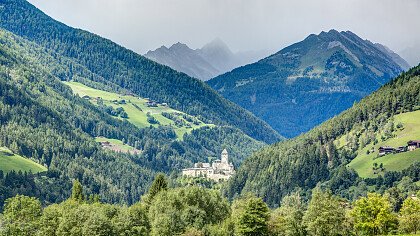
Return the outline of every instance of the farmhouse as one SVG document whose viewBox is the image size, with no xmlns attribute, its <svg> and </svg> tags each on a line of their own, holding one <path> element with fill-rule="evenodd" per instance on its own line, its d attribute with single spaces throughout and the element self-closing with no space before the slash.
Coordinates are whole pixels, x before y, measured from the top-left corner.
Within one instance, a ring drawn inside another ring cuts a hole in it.
<svg viewBox="0 0 420 236">
<path fill-rule="evenodd" d="M 396 148 L 395 148 L 388 146 L 384 146 L 379 148 L 378 150 L 379 154 L 377 155 L 382 156 L 393 153 L 400 153 L 409 151 L 413 151 L 416 149 L 420 148 L 420 140 L 412 140 L 407 142 L 407 146 L 400 146 Z"/>
<path fill-rule="evenodd" d="M 414 149 L 420 148 L 420 140 L 412 140 L 408 142 L 408 150 L 411 151 L 416 150 Z"/>
<path fill-rule="evenodd" d="M 156 102 L 152 101 L 147 101 L 146 104 L 147 107 L 157 107 L 158 105 Z"/>
<path fill-rule="evenodd" d="M 195 163 L 193 168 L 182 169 L 182 175 L 192 177 L 204 177 L 218 182 L 222 180 L 226 180 L 230 178 L 235 172 L 233 164 L 229 162 L 227 149 L 223 149 L 221 156 L 221 159 L 214 161 L 210 166 L 210 163 Z"/>
<path fill-rule="evenodd" d="M 112 144 L 108 141 L 100 141 L 102 142 L 98 142 L 100 143 L 102 147 L 110 147 L 111 145 Z"/>
<path fill-rule="evenodd" d="M 383 147 L 380 147 L 378 151 L 379 151 L 379 156 L 381 156 L 389 154 L 395 152 L 395 148 L 387 146 Z"/>
</svg>

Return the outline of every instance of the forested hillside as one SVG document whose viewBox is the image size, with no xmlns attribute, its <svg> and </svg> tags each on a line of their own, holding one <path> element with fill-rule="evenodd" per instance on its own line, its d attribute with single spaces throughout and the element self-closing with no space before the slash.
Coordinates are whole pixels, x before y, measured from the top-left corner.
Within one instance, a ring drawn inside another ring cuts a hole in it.
<svg viewBox="0 0 420 236">
<path fill-rule="evenodd" d="M 320 182 L 328 186 L 338 194 L 351 199 L 357 196 L 358 187 L 364 188 L 369 184 L 373 188 L 384 191 L 384 189 L 392 187 L 394 182 L 407 175 L 413 182 L 420 181 L 419 171 L 420 165 L 417 163 L 402 171 L 387 171 L 372 179 L 361 179 L 354 170 L 346 167 L 358 154 L 358 150 L 369 144 L 375 144 L 379 141 L 375 139 L 385 130 L 395 115 L 414 111 L 420 109 L 420 65 L 401 75 L 338 116 L 331 119 L 307 133 L 296 138 L 264 148 L 247 159 L 230 182 L 226 193 L 231 197 L 241 193 L 252 192 L 264 198 L 269 205 L 277 205 L 285 195 L 297 189 L 305 191 L 314 187 Z M 338 140 L 360 126 L 367 133 L 373 133 L 378 135 L 371 135 L 367 140 L 364 132 L 357 136 L 350 134 L 353 138 L 350 145 L 345 148 L 336 146 Z"/>
<path fill-rule="evenodd" d="M 163 175 L 157 175 L 149 190 L 140 201 L 130 206 L 103 203 L 97 195 L 87 195 L 79 181 L 74 181 L 71 196 L 63 202 L 43 207 L 38 199 L 20 195 L 7 199 L 4 210 L 0 216 L 0 236 L 41 235 L 55 235 L 59 236 L 72 235 L 82 236 L 101 235 L 118 235 L 171 236 L 175 235 L 192 236 L 264 236 L 309 235 L 333 236 L 338 235 L 386 235 L 415 234 L 419 231 L 420 221 L 420 187 L 414 185 L 405 179 L 401 180 L 393 190 L 384 194 L 372 193 L 365 194 L 356 200 L 351 201 L 341 198 L 318 186 L 312 192 L 310 200 L 303 197 L 298 191 L 283 198 L 281 206 L 271 210 L 262 199 L 251 195 L 245 195 L 231 202 L 222 196 L 219 191 L 196 186 L 178 187 L 171 186 Z"/>
<path fill-rule="evenodd" d="M 145 58 L 110 41 L 88 32 L 69 27 L 52 19 L 24 0 L 0 0 L 0 27 L 1 27 L 43 47 L 55 58 L 62 58 L 59 64 L 66 63 L 60 70 L 52 69 L 50 72 L 62 80 L 75 80 L 100 89 L 106 89 L 114 91 L 125 90 L 143 97 L 152 99 L 163 103 L 167 103 L 174 108 L 198 117 L 205 122 L 236 127 L 255 139 L 268 143 L 272 143 L 282 139 L 280 135 L 264 122 L 260 120 L 245 110 L 224 99 L 202 82 Z M 43 65 L 49 67 L 50 61 L 40 60 Z"/>
<path fill-rule="evenodd" d="M 225 97 L 248 110 L 269 124 L 282 135 L 289 138 L 294 137 L 309 130 L 352 106 L 356 102 L 368 95 L 399 74 L 408 67 L 399 65 L 405 61 L 392 51 L 385 50 L 384 46 L 362 39 L 350 31 L 341 31 L 331 30 L 317 35 L 311 34 L 302 41 L 291 45 L 270 56 L 255 63 L 238 68 L 232 71 L 209 80 L 208 84 L 218 91 Z"/>
<path fill-rule="evenodd" d="M 243 158 L 264 145 L 251 138 L 236 128 L 221 126 L 193 130 L 190 134 L 185 134 L 182 141 L 178 140 L 174 128 L 164 126 L 139 128 L 126 120 L 116 118 L 90 102 L 74 94 L 71 89 L 52 73 L 65 70 L 67 65 L 79 65 L 65 58 L 45 50 L 37 45 L 4 30 L 0 30 L 0 131 L 0 146 L 10 149 L 14 154 L 31 159 L 48 168 L 48 172 L 35 175 L 22 173 L 15 173 L 6 177 L 8 181 L 0 182 L 0 206 L 5 198 L 21 193 L 39 197 L 44 202 L 57 202 L 69 196 L 68 185 L 72 179 L 79 179 L 89 194 L 99 194 L 104 201 L 130 204 L 138 200 L 149 184 L 154 173 L 158 171 L 170 173 L 192 165 L 195 161 L 207 161 L 218 156 L 223 148 L 228 145 L 235 165 L 239 165 Z M 119 140 L 142 151 L 134 155 L 108 151 L 95 142 L 95 137 L 102 137 Z M 23 186 L 22 182 L 28 182 Z"/>
</svg>

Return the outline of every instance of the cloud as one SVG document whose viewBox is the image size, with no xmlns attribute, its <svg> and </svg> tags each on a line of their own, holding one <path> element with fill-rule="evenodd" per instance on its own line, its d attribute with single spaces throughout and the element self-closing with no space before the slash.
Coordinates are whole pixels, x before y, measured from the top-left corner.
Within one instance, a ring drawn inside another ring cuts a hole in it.
<svg viewBox="0 0 420 236">
<path fill-rule="evenodd" d="M 110 39 L 140 53 L 144 53 L 148 50 L 164 45 L 168 46 L 179 41 L 197 48 L 217 37 L 221 38 L 235 51 L 269 49 L 278 50 L 290 44 L 301 40 L 311 33 L 318 33 L 322 30 L 326 31 L 333 28 L 339 30 L 351 30 L 363 38 L 382 43 L 399 52 L 420 42 L 420 1 L 416 0 L 297 0 L 290 1 L 272 0 L 71 0 L 28 0 L 51 16 L 71 26 L 88 30 Z"/>
</svg>

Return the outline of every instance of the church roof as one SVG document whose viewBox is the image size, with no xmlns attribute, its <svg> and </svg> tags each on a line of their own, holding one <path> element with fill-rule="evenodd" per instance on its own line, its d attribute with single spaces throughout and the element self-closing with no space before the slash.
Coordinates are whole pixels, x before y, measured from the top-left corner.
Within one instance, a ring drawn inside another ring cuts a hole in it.
<svg viewBox="0 0 420 236">
<path fill-rule="evenodd" d="M 228 154 L 228 152 L 225 148 L 222 152 L 222 154 Z"/>
</svg>

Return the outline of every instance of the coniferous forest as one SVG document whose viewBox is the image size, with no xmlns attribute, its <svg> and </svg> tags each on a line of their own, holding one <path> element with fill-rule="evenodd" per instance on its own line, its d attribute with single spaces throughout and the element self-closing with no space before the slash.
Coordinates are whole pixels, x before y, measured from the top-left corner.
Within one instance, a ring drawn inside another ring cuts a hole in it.
<svg viewBox="0 0 420 236">
<path fill-rule="evenodd" d="M 419 150 L 401 146 L 382 156 L 376 146 L 407 143 L 403 134 L 417 135 L 420 106 L 420 65 L 400 74 L 343 112 L 315 127 L 308 132 L 287 140 L 265 122 L 243 108 L 227 100 L 203 82 L 150 60 L 109 40 L 89 32 L 70 27 L 51 18 L 25 0 L 0 0 L 0 236 L 32 236 L 183 235 L 187 236 L 344 235 L 391 235 L 420 233 L 420 165 Z M 162 112 L 162 118 L 186 124 L 186 119 L 204 126 L 186 128 L 180 136 L 176 126 L 162 124 L 148 111 L 145 121 L 149 125 L 140 127 L 129 119 L 131 114 L 120 107 L 107 104 L 98 96 L 96 104 L 73 91 L 68 82 L 77 82 L 90 89 L 141 99 L 173 109 L 174 113 Z M 192 177 L 181 174 L 184 168 L 210 168 L 203 165 L 217 162 L 222 149 L 229 149 L 229 165 L 235 169 L 230 179 L 218 182 L 205 175 Z M 392 69 L 392 73 L 382 75 L 387 82 L 400 69 L 388 54 L 379 53 L 382 57 L 374 61 Z M 112 150 L 98 140 L 111 140 L 136 152 Z M 338 62 L 356 63 L 335 53 L 328 66 L 344 66 Z M 373 165 L 364 170 L 363 161 L 354 164 L 364 156 L 373 157 Z M 385 161 L 406 154 L 407 163 Z M 255 73 L 269 73 L 273 68 L 255 68 Z M 234 77 L 230 85 L 238 87 Z M 340 79 L 342 70 L 333 78 Z"/>
</svg>

